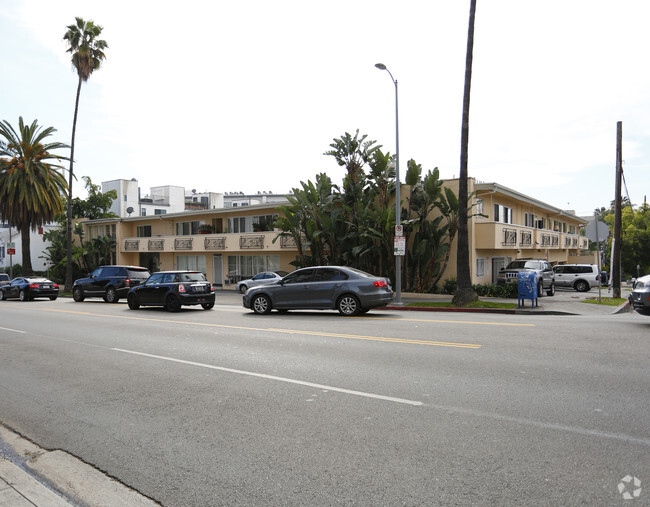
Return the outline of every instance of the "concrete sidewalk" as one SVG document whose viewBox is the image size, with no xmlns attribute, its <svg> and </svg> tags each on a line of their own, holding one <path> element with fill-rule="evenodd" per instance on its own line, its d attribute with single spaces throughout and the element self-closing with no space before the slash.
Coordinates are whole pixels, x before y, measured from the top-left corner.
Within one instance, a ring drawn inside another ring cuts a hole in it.
<svg viewBox="0 0 650 507">
<path fill-rule="evenodd" d="M 69 454 L 58 450 L 50 451 L 43 449 L 4 426 L 0 425 L 0 507 L 20 507 L 24 506 L 55 507 L 86 505 L 91 506 L 154 506 L 159 504 L 122 484 L 89 465 Z"/>
</svg>

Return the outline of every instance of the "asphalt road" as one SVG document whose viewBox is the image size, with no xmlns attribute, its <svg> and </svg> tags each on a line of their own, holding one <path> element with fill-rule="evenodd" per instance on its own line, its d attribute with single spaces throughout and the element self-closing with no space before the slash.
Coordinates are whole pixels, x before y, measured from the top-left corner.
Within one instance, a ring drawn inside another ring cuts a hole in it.
<svg viewBox="0 0 650 507">
<path fill-rule="evenodd" d="M 650 504 L 649 318 L 627 313 L 616 315 L 558 316 L 416 313 L 377 311 L 360 318 L 344 318 L 333 312 L 293 312 L 259 317 L 235 305 L 217 305 L 213 311 L 190 308 L 174 315 L 158 309 L 130 311 L 125 304 L 63 300 L 30 302 L 6 301 L 0 302 L 0 421 L 48 449 L 64 449 L 164 505 L 314 505 L 337 504 L 384 505 L 489 504 L 496 505 L 619 504 L 635 487 L 621 478 L 637 477 L 644 488 L 634 504 Z"/>
</svg>

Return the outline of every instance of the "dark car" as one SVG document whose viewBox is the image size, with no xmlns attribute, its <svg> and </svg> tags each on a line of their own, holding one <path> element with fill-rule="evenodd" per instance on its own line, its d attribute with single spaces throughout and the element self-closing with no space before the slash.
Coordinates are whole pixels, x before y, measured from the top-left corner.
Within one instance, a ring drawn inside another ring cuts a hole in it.
<svg viewBox="0 0 650 507">
<path fill-rule="evenodd" d="M 136 310 L 142 306 L 163 306 L 169 311 L 175 312 L 180 311 L 181 307 L 187 305 L 201 305 L 203 309 L 208 310 L 214 308 L 215 298 L 215 293 L 212 286 L 203 273 L 196 271 L 165 271 L 154 273 L 142 284 L 132 288 L 129 292 L 127 298 L 128 305 L 131 310 Z"/>
<path fill-rule="evenodd" d="M 131 288 L 141 284 L 151 275 L 147 268 L 136 266 L 129 266 L 111 265 L 109 266 L 101 266 L 96 269 L 86 278 L 76 280 L 73 285 L 73 299 L 77 302 L 81 302 L 90 297 L 102 297 L 106 302 L 113 303 L 118 302 L 120 298 L 125 298 Z"/>
<path fill-rule="evenodd" d="M 283 312 L 292 309 L 316 309 L 320 310 L 337 309 L 342 315 L 351 316 L 367 312 L 369 309 L 386 305 L 393 299 L 393 292 L 388 279 L 370 274 L 353 268 L 334 266 L 316 266 L 297 270 L 284 277 L 278 282 L 251 288 L 243 295 L 243 306 L 252 310 L 257 314 L 267 314 L 273 309 Z"/>
<path fill-rule="evenodd" d="M 21 301 L 27 301 L 39 297 L 46 297 L 52 300 L 56 300 L 59 294 L 59 285 L 45 278 L 39 277 L 20 277 L 12 279 L 9 284 L 0 287 L 0 300 L 12 298 L 17 298 Z"/>
<path fill-rule="evenodd" d="M 650 316 L 650 274 L 636 279 L 636 280 L 632 291 L 628 298 L 630 304 L 636 312 L 642 315 Z"/>
<path fill-rule="evenodd" d="M 258 273 L 251 278 L 240 281 L 236 285 L 236 289 L 243 294 L 250 288 L 275 282 L 280 280 L 280 279 L 289 273 L 285 271 L 267 271 Z"/>
<path fill-rule="evenodd" d="M 8 274 L 4 273 L 0 273 L 0 287 L 4 285 L 8 285 L 10 282 L 10 278 Z"/>
</svg>

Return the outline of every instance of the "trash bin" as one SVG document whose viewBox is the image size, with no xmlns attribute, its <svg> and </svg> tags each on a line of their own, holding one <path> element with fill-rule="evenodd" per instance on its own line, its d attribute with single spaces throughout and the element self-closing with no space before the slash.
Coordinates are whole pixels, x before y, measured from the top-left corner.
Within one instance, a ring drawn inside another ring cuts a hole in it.
<svg viewBox="0 0 650 507">
<path fill-rule="evenodd" d="M 518 306 L 520 307 L 524 306 L 524 299 L 530 299 L 533 307 L 538 306 L 538 286 L 539 278 L 537 272 L 519 272 L 517 276 L 518 290 Z"/>
</svg>

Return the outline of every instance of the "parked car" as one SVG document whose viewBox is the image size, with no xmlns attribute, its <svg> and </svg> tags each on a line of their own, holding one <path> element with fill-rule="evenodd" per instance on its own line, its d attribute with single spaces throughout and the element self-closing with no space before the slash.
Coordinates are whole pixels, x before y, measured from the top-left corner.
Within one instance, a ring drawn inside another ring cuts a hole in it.
<svg viewBox="0 0 650 507">
<path fill-rule="evenodd" d="M 552 267 L 555 273 L 555 283 L 557 287 L 573 287 L 576 291 L 583 292 L 589 291 L 594 286 L 599 286 L 599 271 L 597 265 L 589 264 L 565 264 Z M 601 273 L 601 284 L 604 285 L 603 282 Z"/>
<path fill-rule="evenodd" d="M 74 282 L 72 291 L 74 301 L 81 302 L 90 297 L 102 297 L 106 302 L 113 303 L 117 303 L 120 298 L 126 297 L 130 289 L 135 286 L 139 285 L 143 282 L 151 275 L 147 268 L 136 266 L 129 266 L 111 265 L 109 266 L 101 266 L 96 269 L 86 278 L 79 279 Z"/>
<path fill-rule="evenodd" d="M 136 310 L 143 306 L 162 306 L 169 311 L 175 312 L 180 311 L 181 307 L 187 305 L 201 305 L 203 309 L 208 310 L 214 308 L 215 298 L 215 293 L 211 283 L 206 278 L 203 273 L 196 271 L 164 271 L 154 273 L 142 284 L 130 289 L 127 298 L 128 305 L 131 310 Z"/>
<path fill-rule="evenodd" d="M 631 293 L 628 297 L 630 304 L 636 312 L 642 315 L 650 316 L 650 274 L 636 279 L 634 287 Z"/>
<path fill-rule="evenodd" d="M 296 270 L 274 283 L 251 288 L 243 295 L 243 306 L 252 310 L 257 314 L 268 314 L 273 309 L 283 312 L 298 309 L 315 309 L 320 310 L 337 309 L 342 315 L 351 316 L 366 312 L 372 308 L 383 306 L 393 300 L 393 292 L 388 279 L 370 274 L 353 268 L 334 266 L 317 266 Z"/>
<path fill-rule="evenodd" d="M 13 298 L 17 298 L 21 301 L 27 301 L 39 297 L 46 297 L 52 300 L 56 300 L 59 293 L 59 285 L 46 278 L 38 277 L 19 277 L 14 279 L 7 285 L 0 286 L 0 300 Z"/>
<path fill-rule="evenodd" d="M 497 279 L 497 284 L 512 283 L 517 283 L 518 279 L 518 273 L 523 271 L 530 272 L 536 272 L 539 278 L 538 287 L 538 296 L 542 298 L 544 289 L 549 297 L 555 295 L 555 277 L 553 269 L 549 262 L 543 259 L 518 259 L 509 263 L 506 268 L 502 268 L 499 272 Z"/>
<path fill-rule="evenodd" d="M 10 277 L 8 274 L 4 273 L 0 273 L 0 287 L 4 285 L 8 285 L 10 282 Z"/>
<path fill-rule="evenodd" d="M 258 273 L 254 276 L 252 278 L 239 281 L 236 285 L 236 289 L 243 294 L 250 288 L 261 285 L 272 283 L 280 280 L 280 279 L 289 273 L 285 271 L 267 271 Z"/>
</svg>

